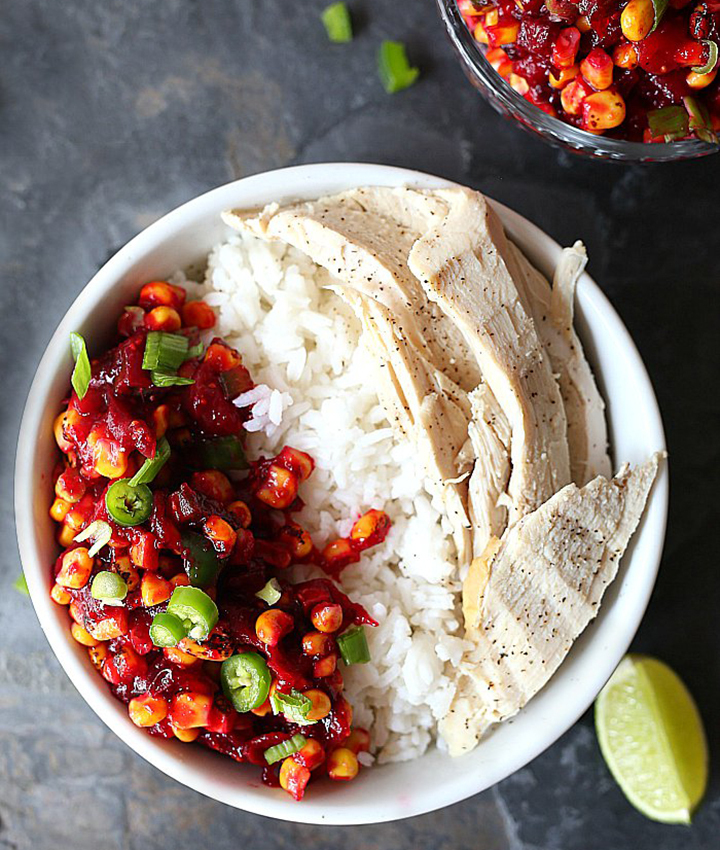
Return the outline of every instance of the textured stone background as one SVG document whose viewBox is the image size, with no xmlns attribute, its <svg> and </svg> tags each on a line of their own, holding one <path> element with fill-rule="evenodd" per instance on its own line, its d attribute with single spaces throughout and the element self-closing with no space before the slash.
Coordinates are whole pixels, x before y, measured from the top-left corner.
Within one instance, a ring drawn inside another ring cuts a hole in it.
<svg viewBox="0 0 720 850">
<path fill-rule="evenodd" d="M 0 349 L 4 403 L 0 406 L 2 479 L 0 560 L 0 846 L 35 850 L 117 848 L 307 848 L 475 850 L 655 850 L 715 848 L 720 844 L 720 653 L 716 483 L 719 465 L 718 320 L 717 196 L 719 159 L 654 167 L 590 163 L 556 151 L 499 118 L 466 84 L 442 31 L 432 1 L 351 0 L 359 34 L 352 46 L 330 47 L 317 19 L 324 0 L 2 0 L 0 28 L 0 314 L 4 320 Z M 498 787 L 448 810 L 399 824 L 345 830 L 276 824 L 217 805 L 167 779 L 121 745 L 89 711 L 54 661 L 28 602 L 11 590 L 18 569 L 11 504 L 11 468 L 21 407 L 37 362 L 59 318 L 94 271 L 133 234 L 171 208 L 208 188 L 266 168 L 331 159 L 380 161 L 423 169 L 461 180 L 516 208 L 563 243 L 582 236 L 591 252 L 590 271 L 612 299 L 637 341 L 654 381 L 665 418 L 672 461 L 672 501 L 668 540 L 659 583 L 634 648 L 656 654 L 675 665 L 696 695 L 710 735 L 715 770 L 709 795 L 691 829 L 651 824 L 633 811 L 612 782 L 600 757 L 588 715 L 550 750 Z M 384 37 L 402 38 L 424 73 L 419 85 L 392 98 L 384 94 L 375 75 L 375 49 Z"/>
</svg>

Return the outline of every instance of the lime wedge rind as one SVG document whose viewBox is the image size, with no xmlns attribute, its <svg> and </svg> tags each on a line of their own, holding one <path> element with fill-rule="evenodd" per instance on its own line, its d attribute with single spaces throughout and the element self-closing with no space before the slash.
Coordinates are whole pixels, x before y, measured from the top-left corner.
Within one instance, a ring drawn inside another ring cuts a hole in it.
<svg viewBox="0 0 720 850">
<path fill-rule="evenodd" d="M 707 745 L 699 713 L 691 696 L 679 678 L 665 665 L 654 659 L 641 656 L 627 656 L 621 663 L 599 696 L 595 708 L 596 729 L 602 754 L 613 776 L 632 805 L 649 818 L 666 823 L 689 824 L 693 813 L 702 798 L 707 781 Z"/>
</svg>

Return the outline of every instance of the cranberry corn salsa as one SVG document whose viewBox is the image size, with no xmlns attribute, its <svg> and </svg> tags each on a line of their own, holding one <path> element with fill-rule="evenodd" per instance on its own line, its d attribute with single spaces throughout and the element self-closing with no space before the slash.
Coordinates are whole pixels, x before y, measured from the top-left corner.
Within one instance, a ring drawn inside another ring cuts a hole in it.
<svg viewBox="0 0 720 850">
<path fill-rule="evenodd" d="M 202 301 L 186 301 L 185 289 L 157 280 L 142 287 L 137 305 L 126 307 L 118 322 L 118 344 L 90 362 L 83 337 L 73 333 L 71 343 L 75 361 L 71 395 L 53 430 L 63 456 L 54 473 L 55 498 L 49 513 L 59 525 L 57 538 L 63 550 L 53 567 L 51 598 L 69 609 L 71 631 L 118 699 L 126 704 L 131 721 L 156 736 L 198 743 L 243 762 L 261 766 L 263 782 L 280 787 L 300 801 L 311 778 L 323 774 L 334 780 L 353 780 L 360 768 L 358 754 L 369 750 L 369 732 L 352 726 L 352 708 L 343 695 L 342 664 L 364 663 L 370 659 L 363 627 L 378 624 L 327 577 L 292 583 L 286 576 L 291 564 L 314 563 L 333 577 L 386 536 L 391 522 L 382 510 L 371 510 L 354 523 L 349 537 L 333 540 L 321 552 L 292 515 L 301 508 L 300 486 L 314 471 L 310 455 L 286 446 L 273 458 L 246 459 L 243 434 L 248 413 L 232 401 L 255 386 L 238 353 L 217 337 L 204 346 L 216 321 L 213 309 Z"/>
<path fill-rule="evenodd" d="M 517 0 L 458 0 L 458 8 L 477 42 L 486 46 L 486 58 L 516 91 L 545 112 L 589 132 L 635 141 L 666 142 L 689 138 L 717 143 L 720 126 L 720 84 L 717 79 L 718 43 L 720 36 L 720 2 L 716 0 Z"/>
</svg>

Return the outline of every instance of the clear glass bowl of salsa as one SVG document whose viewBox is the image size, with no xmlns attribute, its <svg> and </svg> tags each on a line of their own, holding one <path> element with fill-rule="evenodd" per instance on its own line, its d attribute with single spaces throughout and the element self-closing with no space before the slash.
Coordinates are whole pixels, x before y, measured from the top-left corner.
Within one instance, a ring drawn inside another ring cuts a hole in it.
<svg viewBox="0 0 720 850">
<path fill-rule="evenodd" d="M 438 6 L 452 43 L 472 84 L 483 94 L 496 111 L 517 120 L 525 128 L 538 134 L 550 142 L 588 156 L 621 161 L 671 161 L 705 156 L 717 152 L 720 148 L 716 141 L 705 141 L 695 138 L 686 138 L 675 141 L 645 141 L 635 132 L 635 138 L 621 138 L 619 129 L 600 134 L 591 132 L 556 116 L 558 111 L 537 105 L 524 94 L 514 88 L 496 68 L 498 62 L 492 63 L 488 48 L 476 39 L 463 14 L 462 0 L 437 0 Z M 660 125 L 670 120 L 670 129 L 678 129 L 672 125 L 673 119 L 683 118 L 684 109 L 676 107 L 674 111 L 664 109 L 657 120 Z M 555 21 L 555 30 L 567 28 L 571 21 Z M 501 5 L 497 0 L 488 0 L 488 5 Z M 578 63 L 583 56 L 582 50 L 578 55 Z M 668 102 L 660 99 L 661 108 Z M 608 52 L 611 56 L 614 48 L 608 47 Z M 719 85 L 715 80 L 713 90 Z M 485 5 L 477 2 L 478 7 Z"/>
</svg>

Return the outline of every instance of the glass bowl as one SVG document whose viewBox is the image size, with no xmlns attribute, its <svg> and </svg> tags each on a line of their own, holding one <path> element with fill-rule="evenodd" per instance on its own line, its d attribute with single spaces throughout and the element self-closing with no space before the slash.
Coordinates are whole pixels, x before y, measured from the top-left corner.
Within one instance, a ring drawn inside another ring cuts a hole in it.
<svg viewBox="0 0 720 850">
<path fill-rule="evenodd" d="M 489 63 L 467 27 L 458 9 L 456 0 L 436 0 L 451 41 L 471 82 L 486 98 L 495 110 L 518 121 L 526 129 L 536 133 L 552 143 L 588 156 L 619 161 L 650 162 L 674 161 L 705 156 L 720 151 L 720 145 L 694 140 L 648 144 L 598 136 L 579 129 L 547 114 L 513 90 Z"/>
</svg>

